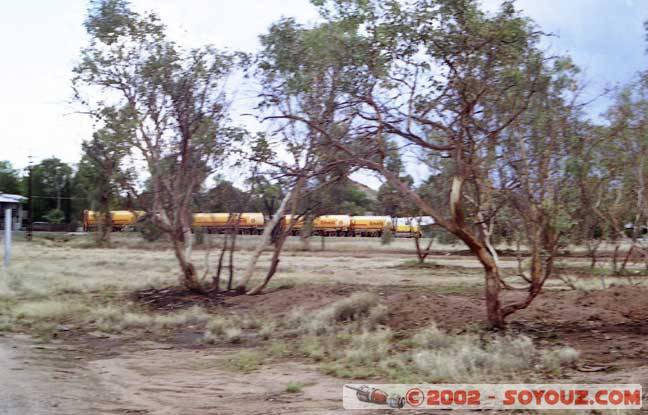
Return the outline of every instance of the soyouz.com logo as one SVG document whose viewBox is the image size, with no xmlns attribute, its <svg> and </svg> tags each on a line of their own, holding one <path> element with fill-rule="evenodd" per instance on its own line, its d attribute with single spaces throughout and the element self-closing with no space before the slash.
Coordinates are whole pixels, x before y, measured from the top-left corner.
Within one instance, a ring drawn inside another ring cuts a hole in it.
<svg viewBox="0 0 648 415">
<path fill-rule="evenodd" d="M 450 384 L 428 385 L 388 384 L 381 385 L 348 384 L 343 387 L 343 405 L 345 409 L 502 409 L 560 409 L 564 410 L 605 409 L 642 409 L 642 386 L 638 384 Z"/>
</svg>

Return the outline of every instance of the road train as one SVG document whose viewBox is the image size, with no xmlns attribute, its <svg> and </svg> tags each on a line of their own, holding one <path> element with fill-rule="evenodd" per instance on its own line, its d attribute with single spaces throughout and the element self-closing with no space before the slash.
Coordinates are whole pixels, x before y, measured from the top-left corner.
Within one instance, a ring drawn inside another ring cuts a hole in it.
<svg viewBox="0 0 648 415">
<path fill-rule="evenodd" d="M 357 236 L 380 237 L 386 230 L 399 237 L 412 237 L 421 235 L 420 227 L 410 218 L 393 218 L 389 216 L 360 216 L 338 215 L 322 215 L 313 219 L 311 231 L 312 235 L 331 236 Z M 240 234 L 261 234 L 267 221 L 263 214 L 258 212 L 251 212 L 247 213 L 194 213 L 192 223 L 193 229 L 203 229 L 210 233 L 224 233 L 228 231 L 236 230 Z M 113 231 L 119 231 L 130 228 L 145 217 L 145 212 L 141 211 L 116 210 L 111 212 L 112 225 Z M 95 211 L 85 210 L 83 214 L 83 227 L 85 232 L 96 229 L 100 219 L 100 214 Z M 292 226 L 291 234 L 296 235 L 301 233 L 305 225 L 304 218 L 299 218 Z M 293 219 L 291 215 L 284 215 L 280 224 L 285 227 L 290 225 Z"/>
</svg>

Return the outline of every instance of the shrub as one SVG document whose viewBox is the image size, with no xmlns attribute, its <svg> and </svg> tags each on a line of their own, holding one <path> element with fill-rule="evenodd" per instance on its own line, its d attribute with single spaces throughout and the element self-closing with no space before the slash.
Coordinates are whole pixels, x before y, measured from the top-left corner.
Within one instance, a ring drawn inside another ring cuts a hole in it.
<svg viewBox="0 0 648 415">
<path fill-rule="evenodd" d="M 317 335 L 321 335 L 336 331 L 336 323 L 348 321 L 361 321 L 363 317 L 367 317 L 367 322 L 368 328 L 371 328 L 386 318 L 386 307 L 378 308 L 378 297 L 370 293 L 354 293 L 349 297 L 332 303 L 318 311 L 311 313 L 305 313 L 299 309 L 293 311 L 288 318 L 289 324 L 298 326 L 298 331 Z"/>
<path fill-rule="evenodd" d="M 256 369 L 261 365 L 263 361 L 263 357 L 260 353 L 253 351 L 244 350 L 229 358 L 225 362 L 224 367 L 229 370 L 246 373 L 250 372 Z"/>
<path fill-rule="evenodd" d="M 163 233 L 161 229 L 150 220 L 145 220 L 140 222 L 135 225 L 136 230 L 139 231 L 142 238 L 149 242 L 154 242 L 158 240 L 162 237 Z"/>
<path fill-rule="evenodd" d="M 512 337 L 508 336 L 496 337 L 483 341 L 477 336 L 471 335 L 452 336 L 446 339 L 434 327 L 429 329 L 415 341 L 425 345 L 426 348 L 415 350 L 412 357 L 415 368 L 427 377 L 428 381 L 467 381 L 483 380 L 487 378 L 530 368 L 532 367 L 535 354 L 535 348 L 531 340 L 527 336 Z"/>
<path fill-rule="evenodd" d="M 452 341 L 451 337 L 445 332 L 439 329 L 435 324 L 433 324 L 417 332 L 412 339 L 412 343 L 416 346 L 423 349 L 434 349 L 448 347 Z"/>
<path fill-rule="evenodd" d="M 298 393 L 302 391 L 303 385 L 299 383 L 293 383 L 291 382 L 286 386 L 285 391 L 288 393 Z"/>
<path fill-rule="evenodd" d="M 579 352 L 571 347 L 565 347 L 544 352 L 542 356 L 542 365 L 544 368 L 553 372 L 560 372 L 562 365 L 574 365 L 580 356 Z"/>
<path fill-rule="evenodd" d="M 345 354 L 345 360 L 349 365 L 366 366 L 373 366 L 388 357 L 392 335 L 391 330 L 387 329 L 371 332 L 366 331 L 359 335 L 353 337 L 350 348 L 348 348 Z"/>
<path fill-rule="evenodd" d="M 65 219 L 65 214 L 62 210 L 58 209 L 51 209 L 44 217 L 47 221 L 53 224 L 62 224 Z"/>
<path fill-rule="evenodd" d="M 226 329 L 225 328 L 224 336 L 225 340 L 229 343 L 240 343 L 242 340 L 242 331 L 240 328 L 236 327 L 230 327 Z"/>
<path fill-rule="evenodd" d="M 394 236 L 391 230 L 386 230 L 382 233 L 381 238 L 381 245 L 388 245 L 392 243 L 394 239 Z"/>
</svg>

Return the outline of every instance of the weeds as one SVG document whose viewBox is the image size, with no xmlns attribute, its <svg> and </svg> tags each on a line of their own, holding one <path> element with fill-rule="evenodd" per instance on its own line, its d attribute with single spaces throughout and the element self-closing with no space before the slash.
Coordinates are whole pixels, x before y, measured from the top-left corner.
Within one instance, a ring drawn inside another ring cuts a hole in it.
<svg viewBox="0 0 648 415">
<path fill-rule="evenodd" d="M 384 322 L 387 316 L 387 312 L 386 308 L 378 303 L 378 297 L 370 293 L 354 293 L 349 297 L 335 302 L 313 313 L 304 313 L 301 309 L 293 310 L 288 319 L 288 326 L 296 326 L 298 332 L 314 335 L 322 335 L 327 333 L 337 331 L 336 323 L 347 322 L 366 323 L 368 329 L 373 329 L 379 324 Z"/>
<path fill-rule="evenodd" d="M 544 352 L 542 356 L 542 366 L 549 371 L 556 373 L 560 373 L 562 366 L 573 366 L 577 361 L 581 354 L 576 350 L 570 347 L 565 347 Z"/>
<path fill-rule="evenodd" d="M 248 350 L 244 350 L 225 360 L 223 366 L 226 369 L 236 372 L 248 373 L 260 367 L 265 357 L 259 352 Z"/>
<path fill-rule="evenodd" d="M 531 340 L 525 336 L 513 337 L 506 336 L 493 338 L 488 341 L 483 341 L 476 335 L 461 335 L 459 336 L 450 336 L 446 339 L 435 338 L 433 348 L 424 348 L 415 350 L 412 355 L 412 360 L 416 369 L 425 376 L 427 381 L 456 381 L 483 380 L 532 368 L 535 348 Z"/>
<path fill-rule="evenodd" d="M 155 317 L 155 324 L 163 328 L 183 327 L 189 325 L 202 324 L 206 323 L 210 316 L 202 307 L 196 306 L 174 313 Z"/>
<path fill-rule="evenodd" d="M 291 382 L 286 386 L 285 391 L 288 393 L 299 393 L 302 391 L 303 385 L 299 383 L 293 383 Z"/>
<path fill-rule="evenodd" d="M 91 310 L 89 315 L 86 319 L 86 323 L 94 324 L 97 329 L 103 332 L 110 333 L 120 333 L 128 329 L 145 329 L 149 331 L 158 332 L 174 328 L 185 327 L 189 325 L 202 324 L 206 322 L 211 316 L 201 307 L 194 307 L 174 313 L 163 315 L 153 315 L 132 311 L 127 311 L 127 308 L 109 305 Z"/>
<path fill-rule="evenodd" d="M 226 342 L 234 344 L 239 343 L 242 341 L 242 331 L 240 328 L 236 327 L 230 327 L 226 329 L 224 334 L 224 338 Z"/>
</svg>

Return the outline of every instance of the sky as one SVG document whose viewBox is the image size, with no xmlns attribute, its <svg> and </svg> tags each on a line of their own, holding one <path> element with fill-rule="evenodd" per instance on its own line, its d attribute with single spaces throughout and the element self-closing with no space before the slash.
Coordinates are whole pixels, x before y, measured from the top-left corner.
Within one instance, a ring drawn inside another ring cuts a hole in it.
<svg viewBox="0 0 648 415">
<path fill-rule="evenodd" d="M 88 4 L 85 0 L 5 1 L 0 18 L 0 130 L 0 160 L 8 160 L 17 168 L 25 168 L 30 153 L 35 163 L 53 155 L 69 163 L 76 163 L 80 157 L 81 142 L 91 136 L 93 128 L 87 116 L 78 113 L 78 107 L 72 103 L 71 72 L 87 39 L 82 25 Z M 556 54 L 569 54 L 584 71 L 583 76 L 588 85 L 588 93 L 593 97 L 605 88 L 628 82 L 641 70 L 648 69 L 648 58 L 643 23 L 648 17 L 648 0 L 517 0 L 517 7 L 534 20 L 544 32 L 553 34 L 544 41 L 544 47 Z M 131 0 L 135 11 L 156 11 L 168 28 L 170 37 L 187 47 L 209 44 L 222 48 L 252 52 L 259 48 L 258 35 L 264 33 L 271 23 L 283 16 L 292 16 L 303 22 L 314 22 L 318 18 L 315 8 L 306 0 Z M 604 97 L 591 104 L 590 113 L 595 117 L 608 103 Z M 484 7 L 490 10 L 496 9 L 500 0 L 482 0 Z M 250 98 L 250 91 L 235 91 L 234 99 L 245 100 Z M 367 177 L 365 183 L 375 188 L 378 182 Z"/>
</svg>

